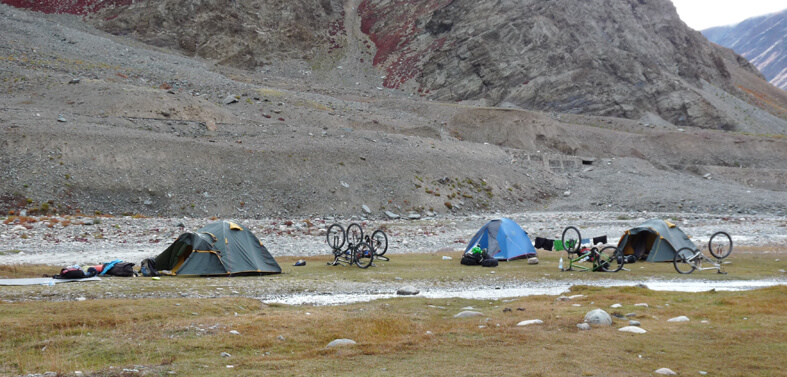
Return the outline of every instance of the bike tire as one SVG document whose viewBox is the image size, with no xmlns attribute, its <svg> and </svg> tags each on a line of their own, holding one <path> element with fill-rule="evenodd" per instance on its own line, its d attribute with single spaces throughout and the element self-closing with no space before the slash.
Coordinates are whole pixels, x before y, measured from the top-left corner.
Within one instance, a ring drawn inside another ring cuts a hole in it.
<svg viewBox="0 0 787 377">
<path fill-rule="evenodd" d="M 580 250 L 581 242 L 581 235 L 579 231 L 576 227 L 570 226 L 565 228 L 562 234 L 561 240 L 564 248 L 568 253 L 576 253 Z"/>
<path fill-rule="evenodd" d="M 685 247 L 677 251 L 673 259 L 674 268 L 681 274 L 689 274 L 693 272 L 696 268 L 694 260 L 695 251 L 689 248 Z"/>
<path fill-rule="evenodd" d="M 339 224 L 334 223 L 329 227 L 326 234 L 326 239 L 328 244 L 334 251 L 343 247 L 346 241 L 346 233 L 344 228 Z"/>
<path fill-rule="evenodd" d="M 388 246 L 388 241 L 386 233 L 382 230 L 378 229 L 373 232 L 370 240 L 371 244 L 370 245 L 374 251 L 376 256 L 381 256 L 385 254 L 387 250 Z"/>
<path fill-rule="evenodd" d="M 374 252 L 370 246 L 364 242 L 362 242 L 353 250 L 354 256 L 353 258 L 356 265 L 361 268 L 367 268 L 372 265 L 374 257 Z"/>
<path fill-rule="evenodd" d="M 615 246 L 606 246 L 599 251 L 599 260 L 597 261 L 598 265 L 602 271 L 607 272 L 616 272 L 620 271 L 623 267 L 625 263 L 625 258 L 623 255 L 622 251 Z"/>
<path fill-rule="evenodd" d="M 712 256 L 716 258 L 721 259 L 725 258 L 730 255 L 733 247 L 733 243 L 731 237 L 725 232 L 720 231 L 713 234 L 710 239 L 708 244 L 709 250 Z"/>
<path fill-rule="evenodd" d="M 347 227 L 346 231 L 348 242 L 353 246 L 359 245 L 363 240 L 363 232 L 362 227 L 356 223 L 352 223 Z"/>
</svg>

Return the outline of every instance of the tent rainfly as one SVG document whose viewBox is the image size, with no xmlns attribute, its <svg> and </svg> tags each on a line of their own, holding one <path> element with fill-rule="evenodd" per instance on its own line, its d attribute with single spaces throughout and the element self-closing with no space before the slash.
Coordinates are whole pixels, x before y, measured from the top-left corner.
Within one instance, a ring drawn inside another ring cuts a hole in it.
<svg viewBox="0 0 787 377">
<path fill-rule="evenodd" d="M 687 247 L 693 250 L 697 249 L 696 245 L 691 241 L 687 235 L 674 224 L 658 219 L 651 219 L 634 228 L 627 230 L 618 243 L 618 248 L 623 251 L 624 255 L 635 255 L 637 260 L 645 260 L 651 262 L 668 261 L 672 261 L 676 252 L 682 248 Z"/>
<path fill-rule="evenodd" d="M 473 237 L 466 248 L 465 252 L 469 251 L 477 245 L 483 249 L 487 249 L 487 253 L 496 259 L 504 261 L 509 261 L 515 259 L 532 257 L 536 256 L 536 251 L 530 239 L 527 234 L 517 223 L 510 219 L 506 218 L 493 220 L 484 225 Z"/>
<path fill-rule="evenodd" d="M 155 258 L 155 266 L 159 271 L 166 270 L 170 271 L 172 275 L 241 275 L 276 274 L 281 273 L 281 268 L 263 245 L 249 230 L 229 221 L 222 221 L 207 225 L 197 231 L 183 234 L 163 252 Z"/>
</svg>

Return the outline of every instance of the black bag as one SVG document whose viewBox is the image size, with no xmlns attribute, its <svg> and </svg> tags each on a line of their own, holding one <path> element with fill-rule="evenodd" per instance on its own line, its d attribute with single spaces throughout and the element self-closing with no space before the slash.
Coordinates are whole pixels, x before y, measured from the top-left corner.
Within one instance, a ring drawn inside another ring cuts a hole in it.
<svg viewBox="0 0 787 377">
<path fill-rule="evenodd" d="M 73 267 L 69 268 L 65 268 L 61 269 L 60 274 L 53 277 L 55 278 L 62 279 L 81 279 L 86 277 L 85 272 L 80 268 L 76 268 Z"/>
<path fill-rule="evenodd" d="M 498 266 L 499 263 L 497 259 L 493 258 L 487 258 L 489 259 L 484 259 L 481 263 L 482 266 L 485 267 L 494 267 Z"/>
<path fill-rule="evenodd" d="M 637 257 L 634 255 L 628 255 L 624 257 L 625 259 L 625 263 L 628 264 L 634 263 L 637 261 Z"/>
<path fill-rule="evenodd" d="M 105 273 L 108 275 L 123 277 L 130 277 L 135 275 L 133 268 L 134 263 L 128 262 L 118 262 L 108 271 Z"/>
<path fill-rule="evenodd" d="M 469 252 L 464 254 L 460 262 L 463 265 L 473 266 L 482 264 L 481 263 L 482 257 L 482 255 Z"/>
</svg>

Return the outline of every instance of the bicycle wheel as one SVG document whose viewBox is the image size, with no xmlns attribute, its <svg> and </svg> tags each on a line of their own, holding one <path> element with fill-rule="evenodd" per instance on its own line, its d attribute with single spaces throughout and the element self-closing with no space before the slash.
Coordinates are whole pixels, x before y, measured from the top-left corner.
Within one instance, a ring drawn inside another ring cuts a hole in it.
<svg viewBox="0 0 787 377">
<path fill-rule="evenodd" d="M 579 251 L 581 244 L 581 236 L 579 231 L 576 227 L 570 226 L 565 228 L 562 235 L 562 239 L 563 246 L 568 253 L 576 253 Z"/>
<path fill-rule="evenodd" d="M 344 228 L 339 224 L 333 224 L 328 228 L 326 236 L 327 242 L 331 248 L 335 250 L 340 249 L 344 246 L 346 239 L 346 234 Z"/>
<path fill-rule="evenodd" d="M 378 229 L 373 232 L 371 238 L 371 243 L 370 245 L 374 251 L 375 255 L 380 256 L 384 255 L 386 253 L 388 245 L 387 234 L 383 231 Z"/>
<path fill-rule="evenodd" d="M 355 223 L 351 223 L 347 228 L 346 232 L 348 241 L 351 245 L 355 246 L 363 242 L 363 232 L 362 228 L 359 224 Z"/>
<path fill-rule="evenodd" d="M 596 261 L 597 266 L 601 271 L 608 272 L 616 272 L 622 269 L 625 263 L 625 259 L 621 250 L 614 246 L 608 246 L 601 249 L 599 253 L 598 257 Z"/>
<path fill-rule="evenodd" d="M 364 242 L 362 242 L 355 248 L 354 253 L 354 261 L 357 266 L 361 268 L 368 268 L 372 263 L 374 256 L 374 252 L 369 245 Z"/>
<path fill-rule="evenodd" d="M 687 248 L 682 248 L 677 251 L 674 257 L 673 261 L 676 271 L 682 274 L 689 274 L 693 272 L 696 268 L 696 258 L 694 250 Z"/>
<path fill-rule="evenodd" d="M 730 255 L 733 245 L 731 238 L 726 232 L 721 232 L 721 231 L 713 234 L 710 239 L 708 245 L 711 255 L 716 258 L 721 259 L 725 258 Z"/>
</svg>

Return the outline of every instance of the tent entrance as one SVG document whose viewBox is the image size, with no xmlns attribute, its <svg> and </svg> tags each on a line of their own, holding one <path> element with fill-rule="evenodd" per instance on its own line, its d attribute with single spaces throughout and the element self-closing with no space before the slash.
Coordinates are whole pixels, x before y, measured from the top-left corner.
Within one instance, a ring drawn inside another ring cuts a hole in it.
<svg viewBox="0 0 787 377">
<path fill-rule="evenodd" d="M 635 255 L 637 260 L 643 260 L 647 258 L 649 253 L 653 248 L 655 243 L 659 237 L 658 233 L 651 231 L 643 231 L 638 233 L 629 235 L 629 241 L 625 246 L 623 250 L 624 255 Z"/>
<path fill-rule="evenodd" d="M 177 261 L 175 265 L 171 270 L 174 275 L 180 269 L 184 263 L 189 257 L 193 251 L 193 246 L 182 242 L 175 252 L 175 255 L 177 255 Z"/>
</svg>

